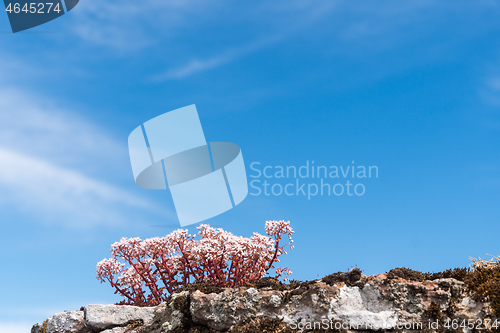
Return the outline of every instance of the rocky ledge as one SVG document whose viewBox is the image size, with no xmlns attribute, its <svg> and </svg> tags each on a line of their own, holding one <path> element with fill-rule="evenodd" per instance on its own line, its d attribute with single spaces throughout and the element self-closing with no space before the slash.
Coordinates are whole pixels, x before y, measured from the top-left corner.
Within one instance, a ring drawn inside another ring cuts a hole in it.
<svg viewBox="0 0 500 333">
<path fill-rule="evenodd" d="M 68 311 L 55 314 L 44 322 L 33 326 L 31 333 L 140 333 L 181 332 L 365 332 L 369 331 L 420 332 L 455 332 L 490 331 L 495 329 L 495 318 L 500 311 L 499 282 L 500 273 L 495 270 L 469 272 L 465 269 L 457 269 L 435 274 L 422 273 L 399 267 L 387 273 L 366 277 L 358 268 L 345 273 L 335 273 L 318 280 L 285 284 L 270 278 L 264 278 L 253 284 L 236 288 L 220 288 L 206 284 L 191 285 L 170 296 L 168 302 L 149 308 L 120 305 L 88 305 L 77 311 Z"/>
</svg>

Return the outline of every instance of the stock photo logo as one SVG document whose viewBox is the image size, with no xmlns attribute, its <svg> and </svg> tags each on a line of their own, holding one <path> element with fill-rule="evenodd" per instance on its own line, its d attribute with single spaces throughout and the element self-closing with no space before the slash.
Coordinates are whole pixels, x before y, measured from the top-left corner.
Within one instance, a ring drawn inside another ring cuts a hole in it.
<svg viewBox="0 0 500 333">
<path fill-rule="evenodd" d="M 128 141 L 129 151 L 132 169 L 136 184 L 140 187 L 147 189 L 170 189 L 180 225 L 184 226 L 200 222 L 228 211 L 243 201 L 248 193 L 247 178 L 242 154 L 239 146 L 233 143 L 225 142 L 211 142 L 207 143 L 195 105 L 190 105 L 158 116 L 135 128 L 129 136 Z"/>
<path fill-rule="evenodd" d="M 53 20 L 63 15 L 73 9 L 79 2 L 79 0 L 48 0 L 44 1 L 22 0 L 3 0 L 13 33 L 19 32 L 25 30 L 38 26 Z"/>
</svg>

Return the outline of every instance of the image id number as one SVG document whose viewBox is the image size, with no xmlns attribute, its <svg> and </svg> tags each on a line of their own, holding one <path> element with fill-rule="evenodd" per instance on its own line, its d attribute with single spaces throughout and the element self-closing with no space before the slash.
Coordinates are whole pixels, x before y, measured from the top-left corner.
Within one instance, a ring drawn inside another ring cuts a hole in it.
<svg viewBox="0 0 500 333">
<path fill-rule="evenodd" d="M 27 3 L 22 6 L 18 3 L 11 4 L 10 2 L 6 9 L 7 13 L 16 13 L 16 14 L 21 12 L 35 14 L 44 14 L 54 12 L 60 13 L 62 11 L 58 2 L 55 7 L 53 3 Z"/>
</svg>

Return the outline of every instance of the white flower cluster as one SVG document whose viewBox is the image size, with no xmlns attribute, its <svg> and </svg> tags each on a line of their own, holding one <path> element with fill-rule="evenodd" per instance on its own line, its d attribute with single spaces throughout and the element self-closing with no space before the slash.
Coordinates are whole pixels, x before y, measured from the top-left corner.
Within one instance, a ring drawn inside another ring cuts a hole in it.
<svg viewBox="0 0 500 333">
<path fill-rule="evenodd" d="M 222 287 L 232 287 L 256 280 L 266 275 L 269 269 L 274 268 L 273 264 L 279 261 L 279 256 L 287 253 L 284 249 L 287 245 L 293 250 L 292 229 L 289 221 L 266 221 L 266 237 L 255 232 L 251 238 L 236 236 L 220 228 L 216 229 L 204 223 L 198 227 L 201 240 L 195 240 L 195 235 L 189 235 L 187 230 L 179 229 L 164 237 L 158 237 L 142 240 L 138 238 L 123 238 L 111 246 L 112 258 L 103 260 L 97 264 L 97 279 L 103 282 L 107 281 L 115 288 L 115 292 L 125 297 L 123 304 L 148 305 L 156 305 L 165 301 L 168 295 L 184 285 L 195 282 L 206 282 Z M 277 267 L 275 276 L 288 280 L 287 275 L 292 273 L 289 269 Z M 280 241 L 286 235 L 288 243 L 280 246 Z M 121 258 L 125 263 L 116 260 Z M 149 292 L 143 291 L 145 286 Z"/>
</svg>

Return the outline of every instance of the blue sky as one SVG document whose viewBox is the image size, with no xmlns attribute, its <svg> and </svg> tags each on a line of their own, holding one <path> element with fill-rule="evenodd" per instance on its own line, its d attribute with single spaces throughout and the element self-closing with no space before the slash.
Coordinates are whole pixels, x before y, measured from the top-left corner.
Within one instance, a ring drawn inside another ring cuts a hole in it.
<svg viewBox="0 0 500 333">
<path fill-rule="evenodd" d="M 414 3 L 395 1 L 256 1 L 246 4 L 232 1 L 84 0 L 70 14 L 24 33 L 12 34 L 6 15 L 0 15 L 0 250 L 1 270 L 0 332 L 23 332 L 54 313 L 93 303 L 112 303 L 121 299 L 95 279 L 95 263 L 109 256 L 110 245 L 122 237 L 149 237 L 166 235 L 179 224 L 169 191 L 148 191 L 135 186 L 128 156 L 127 137 L 136 126 L 160 114 L 195 103 L 208 141 L 235 142 L 241 147 L 248 175 L 254 175 L 249 164 L 260 161 L 261 166 L 302 166 L 308 161 L 327 166 L 377 165 L 380 177 L 363 180 L 367 192 L 362 196 L 317 196 L 308 200 L 303 196 L 249 196 L 235 208 L 206 222 L 247 237 L 255 231 L 263 233 L 265 220 L 290 219 L 296 246 L 281 262 L 293 271 L 292 278 L 305 280 L 357 266 L 370 276 L 401 266 L 430 272 L 469 265 L 469 258 L 499 253 L 497 238 L 500 208 L 500 4 L 495 1 L 421 1 Z M 274 183 L 287 184 L 287 180 L 270 179 Z"/>
</svg>

